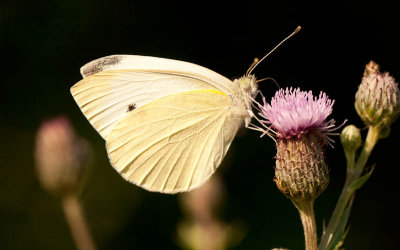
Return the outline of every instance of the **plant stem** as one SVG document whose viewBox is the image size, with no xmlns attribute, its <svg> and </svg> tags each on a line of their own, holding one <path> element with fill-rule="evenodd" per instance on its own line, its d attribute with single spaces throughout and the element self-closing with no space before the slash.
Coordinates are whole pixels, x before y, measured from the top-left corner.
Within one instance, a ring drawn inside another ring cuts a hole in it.
<svg viewBox="0 0 400 250">
<path fill-rule="evenodd" d="M 366 140 L 360 155 L 357 160 L 353 169 L 348 168 L 345 182 L 337 203 L 325 232 L 322 237 L 320 242 L 319 249 L 322 250 L 327 249 L 328 246 L 341 220 L 343 213 L 348 205 L 350 200 L 354 195 L 355 189 L 350 186 L 359 179 L 362 172 L 373 149 L 379 139 L 380 132 L 380 128 L 371 126 L 369 128 Z"/>
<path fill-rule="evenodd" d="M 314 200 L 308 200 L 306 201 L 301 201 L 293 202 L 298 210 L 299 212 L 303 227 L 305 239 L 305 249 L 308 250 L 317 250 L 317 230 L 314 212 Z"/>
<path fill-rule="evenodd" d="M 68 223 L 74 240 L 78 250 L 95 250 L 96 248 L 87 225 L 87 223 L 80 204 L 75 195 L 66 195 L 62 200 L 62 205 L 66 219 Z"/>
</svg>

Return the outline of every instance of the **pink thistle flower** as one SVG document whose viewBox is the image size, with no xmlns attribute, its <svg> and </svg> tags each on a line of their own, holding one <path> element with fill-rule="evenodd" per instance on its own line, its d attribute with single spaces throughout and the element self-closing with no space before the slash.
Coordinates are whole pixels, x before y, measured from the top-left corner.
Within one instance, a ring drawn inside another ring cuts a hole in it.
<svg viewBox="0 0 400 250">
<path fill-rule="evenodd" d="M 341 126 L 337 127 L 334 119 L 327 120 L 328 116 L 332 113 L 334 100 L 329 99 L 325 92 L 320 92 L 319 96 L 313 96 L 312 91 L 302 91 L 298 88 L 287 88 L 278 90 L 269 104 L 263 96 L 263 105 L 258 103 L 260 119 L 256 118 L 263 125 L 263 129 L 255 126 L 254 129 L 263 132 L 262 136 L 266 134 L 273 138 L 277 136 L 276 145 L 277 153 L 275 158 L 276 162 L 275 169 L 275 181 L 278 187 L 284 194 L 298 205 L 302 202 L 308 202 L 317 198 L 325 189 L 329 182 L 329 171 L 325 162 L 324 151 L 325 145 L 333 141 L 329 136 L 338 134 L 333 132 L 343 125 L 346 121 Z"/>
<path fill-rule="evenodd" d="M 258 104 L 261 111 L 259 114 L 264 120 L 260 120 L 265 125 L 270 126 L 270 130 L 265 131 L 263 135 L 267 134 L 271 130 L 275 133 L 278 138 L 283 138 L 288 139 L 294 137 L 300 138 L 304 134 L 312 132 L 316 132 L 320 134 L 329 141 L 333 141 L 327 135 L 335 135 L 338 133 L 331 133 L 340 127 L 335 127 L 335 119 L 326 120 L 328 116 L 332 113 L 332 109 L 334 102 L 334 100 L 329 99 L 327 95 L 321 91 L 318 97 L 314 97 L 311 91 L 302 91 L 298 88 L 286 88 L 286 90 L 282 89 L 278 90 L 272 99 L 270 105 L 263 96 L 263 105 Z"/>
</svg>

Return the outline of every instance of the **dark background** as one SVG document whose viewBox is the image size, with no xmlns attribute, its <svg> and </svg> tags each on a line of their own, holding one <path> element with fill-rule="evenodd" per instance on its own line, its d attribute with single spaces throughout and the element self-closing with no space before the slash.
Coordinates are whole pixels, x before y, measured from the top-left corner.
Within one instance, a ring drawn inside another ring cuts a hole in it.
<svg viewBox="0 0 400 250">
<path fill-rule="evenodd" d="M 80 79 L 79 68 L 91 60 L 111 54 L 135 54 L 171 58 L 200 64 L 230 78 L 238 77 L 244 74 L 254 57 L 261 57 L 300 24 L 303 30 L 274 53 L 254 71 L 258 78 L 274 77 L 282 87 L 298 86 L 305 90 L 324 91 L 336 101 L 332 117 L 339 123 L 346 119 L 359 127 L 364 127 L 353 108 L 354 96 L 361 79 L 365 64 L 372 59 L 379 63 L 384 71 L 389 71 L 396 79 L 400 79 L 399 1 L 355 2 L 330 1 L 323 4 L 294 3 L 283 1 L 266 1 L 262 2 L 242 1 L 221 5 L 216 2 L 188 1 L 182 3 L 146 1 L 13 1 L 8 0 L 0 2 L 0 50 L 1 54 L 0 125 L 1 137 L 0 160 L 0 249 L 73 249 L 74 245 L 57 198 L 45 192 L 40 186 L 34 174 L 33 147 L 36 130 L 43 120 L 62 114 L 69 117 L 80 135 L 90 141 L 94 153 L 92 165 L 88 173 L 86 186 L 80 197 L 83 203 L 94 238 L 100 249 L 177 249 L 175 231 L 176 225 L 183 216 L 176 196 L 150 193 L 124 181 L 109 165 L 103 141 L 83 116 L 70 95 L 69 88 Z M 277 189 L 272 181 L 275 149 L 272 141 L 266 137 L 259 139 L 259 133 L 243 130 L 233 144 L 219 172 L 222 176 L 228 191 L 222 219 L 227 222 L 240 221 L 247 229 L 247 235 L 235 249 L 269 249 L 280 246 L 295 249 L 303 249 L 303 232 L 297 212 L 291 203 Z M 391 136 L 379 142 L 368 165 L 377 162 L 375 173 L 357 194 L 350 220 L 351 228 L 344 245 L 346 249 L 396 249 L 398 242 L 399 206 L 396 202 L 398 198 L 398 146 L 400 129 L 398 121 L 392 127 Z M 340 143 L 336 136 L 335 149 L 327 148 L 327 159 L 331 173 L 331 184 L 316 202 L 316 212 L 318 227 L 321 232 L 323 220 L 328 220 L 344 180 L 345 162 Z M 267 99 L 271 97 L 277 89 L 271 82 L 263 82 L 260 87 Z"/>
</svg>

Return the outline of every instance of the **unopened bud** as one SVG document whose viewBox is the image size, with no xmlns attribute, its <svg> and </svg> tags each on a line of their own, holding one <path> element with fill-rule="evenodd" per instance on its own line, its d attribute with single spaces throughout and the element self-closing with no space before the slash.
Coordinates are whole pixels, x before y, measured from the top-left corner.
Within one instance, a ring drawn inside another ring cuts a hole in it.
<svg viewBox="0 0 400 250">
<path fill-rule="evenodd" d="M 68 119 L 64 117 L 59 117 L 42 123 L 38 130 L 36 138 L 36 144 L 34 153 L 36 162 L 36 169 L 38 177 L 42 186 L 50 192 L 62 195 L 75 191 L 77 188 L 88 159 L 89 154 L 89 146 L 85 140 L 77 137 Z"/>
<path fill-rule="evenodd" d="M 390 126 L 398 117 L 400 113 L 400 92 L 398 86 L 393 77 L 392 77 L 387 73 L 380 73 L 378 65 L 372 61 L 366 66 L 366 69 L 362 81 L 356 94 L 355 108 L 360 117 L 366 125 L 379 127 Z"/>
<path fill-rule="evenodd" d="M 300 138 L 295 137 L 288 139 L 282 139 L 278 141 L 277 150 L 275 174 L 275 181 L 279 189 L 289 198 L 295 201 L 310 201 L 316 199 L 325 189 L 329 182 L 329 172 L 324 157 L 324 148 L 326 144 L 326 140 L 319 133 L 312 133 L 301 136 Z"/>
<path fill-rule="evenodd" d="M 347 125 L 342 131 L 340 135 L 341 142 L 345 151 L 348 151 L 353 153 L 360 147 L 362 142 L 360 130 L 355 126 L 353 125 Z"/>
</svg>

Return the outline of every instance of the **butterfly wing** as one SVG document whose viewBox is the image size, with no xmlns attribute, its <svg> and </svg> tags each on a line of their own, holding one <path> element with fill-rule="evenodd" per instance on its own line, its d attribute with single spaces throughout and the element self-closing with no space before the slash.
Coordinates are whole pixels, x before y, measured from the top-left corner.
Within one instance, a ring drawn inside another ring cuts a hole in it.
<svg viewBox="0 0 400 250">
<path fill-rule="evenodd" d="M 138 108 L 152 101 L 164 96 L 184 91 L 200 89 L 214 89 L 222 91 L 226 93 L 232 93 L 233 83 L 228 79 L 206 68 L 190 63 L 167 59 L 142 56 L 115 55 L 98 59 L 87 64 L 81 68 L 81 72 L 84 78 L 73 86 L 71 90 L 72 95 L 86 117 L 106 141 L 114 125 L 126 115 L 128 111 L 132 111 L 132 107 Z"/>
<path fill-rule="evenodd" d="M 133 71 L 160 72 L 176 74 L 201 80 L 210 84 L 214 90 L 214 88 L 226 93 L 231 93 L 237 88 L 229 79 L 207 68 L 191 63 L 177 60 L 147 56 L 131 55 L 113 55 L 100 58 L 86 64 L 80 70 L 83 77 L 85 78 L 89 76 L 103 71 L 116 70 L 129 70 Z"/>
<path fill-rule="evenodd" d="M 113 167 L 126 179 L 148 190 L 167 193 L 172 193 L 188 191 L 200 185 L 207 180 L 220 164 L 226 153 L 243 119 L 235 116 L 230 111 L 232 101 L 230 97 L 222 92 L 214 90 L 198 90 L 178 93 L 160 98 L 131 112 L 114 126 L 107 141 L 107 151 Z"/>
<path fill-rule="evenodd" d="M 164 58 L 148 56 L 128 55 L 114 55 L 110 56 L 106 56 L 92 61 L 84 65 L 81 69 L 81 73 L 84 78 L 103 71 L 112 70 L 126 70 L 154 72 L 178 72 L 180 75 L 200 79 L 210 84 L 225 93 L 230 92 L 235 89 L 235 85 L 227 78 L 211 70 L 196 64 L 182 61 Z"/>
</svg>

